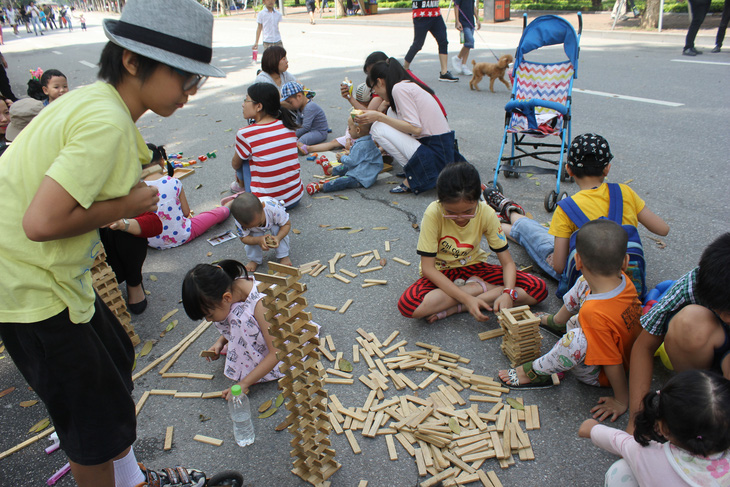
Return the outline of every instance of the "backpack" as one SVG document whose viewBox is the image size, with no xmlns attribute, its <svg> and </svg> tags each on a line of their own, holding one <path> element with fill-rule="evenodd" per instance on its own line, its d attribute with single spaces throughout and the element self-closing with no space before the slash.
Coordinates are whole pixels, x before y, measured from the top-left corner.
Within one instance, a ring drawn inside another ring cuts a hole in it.
<svg viewBox="0 0 730 487">
<path fill-rule="evenodd" d="M 632 225 L 622 225 L 623 215 L 623 197 L 619 184 L 607 182 L 609 191 L 609 210 L 608 219 L 618 223 L 628 234 L 627 252 L 629 256 L 629 264 L 626 273 L 633 282 L 640 300 L 643 302 L 647 292 L 645 282 L 645 258 L 642 244 L 636 227 Z M 575 268 L 575 248 L 576 230 L 570 238 L 568 261 L 561 277 L 556 294 L 561 300 L 565 293 L 570 290 L 582 273 Z M 559 206 L 579 229 L 590 220 L 570 197 L 557 202 Z"/>
</svg>

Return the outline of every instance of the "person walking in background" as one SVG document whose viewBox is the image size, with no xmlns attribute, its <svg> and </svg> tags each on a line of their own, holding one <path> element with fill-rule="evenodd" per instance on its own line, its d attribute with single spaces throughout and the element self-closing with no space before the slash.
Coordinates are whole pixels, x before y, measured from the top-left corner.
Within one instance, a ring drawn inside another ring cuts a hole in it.
<svg viewBox="0 0 730 487">
<path fill-rule="evenodd" d="M 703 52 L 696 49 L 694 45 L 695 39 L 700 28 L 706 16 L 710 9 L 711 4 L 711 0 L 688 0 L 691 16 L 691 22 L 686 37 L 684 49 L 682 54 L 688 56 L 694 56 L 703 54 Z"/>
<path fill-rule="evenodd" d="M 33 29 L 36 36 L 38 36 L 38 32 L 40 31 L 40 35 L 44 35 L 43 30 L 40 19 L 40 12 L 37 6 L 36 8 L 34 1 L 33 3 L 32 1 L 26 11 L 30 18 L 31 22 L 33 25 Z"/>
<path fill-rule="evenodd" d="M 710 51 L 713 53 L 717 53 L 721 52 L 722 43 L 723 43 L 727 27 L 730 20 L 730 0 L 725 0 L 724 5 L 721 21 L 718 30 L 716 37 L 715 47 Z"/>
<path fill-rule="evenodd" d="M 412 0 L 412 11 L 414 31 L 414 39 L 412 44 L 405 57 L 405 61 L 403 66 L 407 71 L 411 63 L 418 52 L 422 49 L 427 33 L 431 33 L 438 43 L 438 47 L 440 66 L 440 72 L 439 81 L 448 82 L 458 82 L 460 78 L 453 76 L 447 68 L 448 62 L 448 48 L 447 31 L 446 26 L 440 11 L 438 0 Z"/>
<path fill-rule="evenodd" d="M 7 10 L 6 14 L 9 25 L 12 26 L 14 35 L 19 37 L 18 28 L 18 17 L 19 13 L 18 12 L 12 4 Z"/>
</svg>

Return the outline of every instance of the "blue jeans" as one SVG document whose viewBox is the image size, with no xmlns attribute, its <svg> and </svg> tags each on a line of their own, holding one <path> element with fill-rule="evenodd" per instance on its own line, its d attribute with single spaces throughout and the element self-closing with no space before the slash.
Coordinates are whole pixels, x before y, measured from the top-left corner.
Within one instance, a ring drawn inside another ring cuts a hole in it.
<svg viewBox="0 0 730 487">
<path fill-rule="evenodd" d="M 467 48 L 472 49 L 474 48 L 474 28 L 465 26 L 464 27 L 462 23 L 463 28 L 462 29 L 464 40 L 463 46 Z"/>
<path fill-rule="evenodd" d="M 345 175 L 331 181 L 325 182 L 322 189 L 323 192 L 333 192 L 340 191 L 346 189 L 357 188 L 362 187 L 358 180 L 352 177 Z M 342 165 L 337 167 L 343 167 Z M 334 170 L 332 174 L 335 174 Z"/>
<path fill-rule="evenodd" d="M 242 167 L 236 170 L 236 176 L 238 180 L 243 182 L 245 191 L 250 192 L 251 173 L 250 169 L 250 165 L 248 160 L 244 160 Z"/>
<path fill-rule="evenodd" d="M 555 280 L 560 280 L 560 276 L 547 262 L 546 258 L 554 252 L 554 237 L 548 233 L 548 230 L 537 222 L 529 218 L 519 218 L 512 226 L 510 233 L 510 237 L 523 247 L 540 268 Z"/>
</svg>

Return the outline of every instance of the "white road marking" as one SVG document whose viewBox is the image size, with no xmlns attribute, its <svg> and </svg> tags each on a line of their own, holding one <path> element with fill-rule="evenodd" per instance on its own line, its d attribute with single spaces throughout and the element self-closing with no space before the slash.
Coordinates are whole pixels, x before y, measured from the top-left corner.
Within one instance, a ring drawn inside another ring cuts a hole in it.
<svg viewBox="0 0 730 487">
<path fill-rule="evenodd" d="M 59 51 L 54 50 L 51 52 L 58 55 L 62 55 L 63 53 Z"/>
<path fill-rule="evenodd" d="M 683 103 L 679 103 L 666 101 L 643 98 L 624 95 L 615 94 L 603 92 L 580 89 L 578 88 L 574 88 L 574 91 L 586 94 L 605 97 L 612 98 L 627 100 L 660 105 L 672 107 L 679 107 L 684 105 Z"/>
<path fill-rule="evenodd" d="M 92 68 L 96 68 L 99 66 L 97 65 L 84 60 L 82 60 L 78 62 L 88 67 Z"/>
<path fill-rule="evenodd" d="M 730 65 L 730 63 L 726 62 L 706 61 L 693 60 L 683 59 L 673 59 L 670 61 L 674 62 L 689 63 L 705 64 L 716 65 L 726 65 L 726 66 Z"/>
</svg>

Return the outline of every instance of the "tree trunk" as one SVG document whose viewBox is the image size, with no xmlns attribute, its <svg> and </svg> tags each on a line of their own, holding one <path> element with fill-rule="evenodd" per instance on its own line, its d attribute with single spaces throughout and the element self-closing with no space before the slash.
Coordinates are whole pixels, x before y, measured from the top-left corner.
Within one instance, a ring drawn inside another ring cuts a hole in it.
<svg viewBox="0 0 730 487">
<path fill-rule="evenodd" d="M 654 29 L 658 27 L 659 17 L 661 13 L 660 10 L 660 0 L 647 0 L 646 5 L 646 9 L 642 16 L 640 28 L 645 29 Z"/>
<path fill-rule="evenodd" d="M 343 0 L 334 0 L 336 12 L 336 16 L 339 17 L 343 17 L 347 14 L 346 13 L 344 5 Z"/>
</svg>

